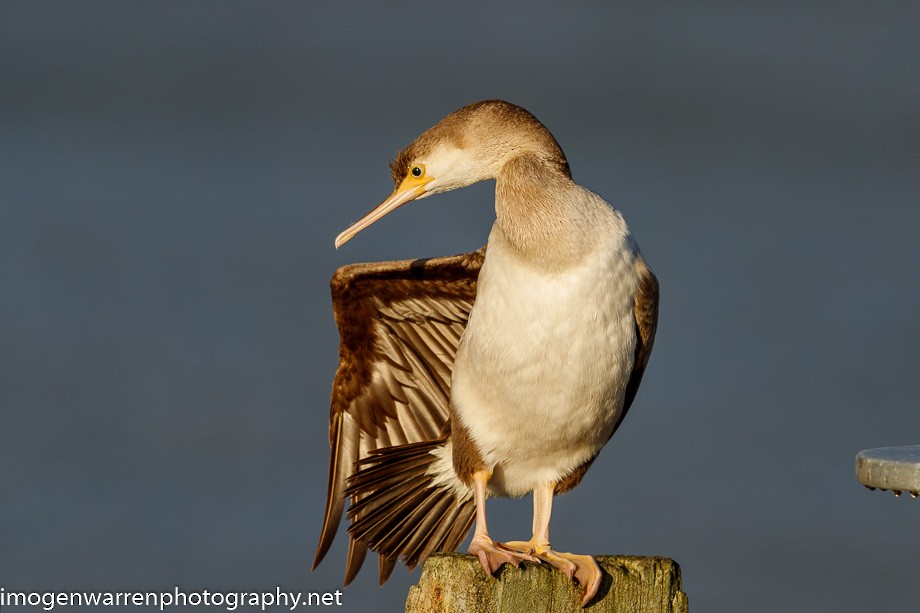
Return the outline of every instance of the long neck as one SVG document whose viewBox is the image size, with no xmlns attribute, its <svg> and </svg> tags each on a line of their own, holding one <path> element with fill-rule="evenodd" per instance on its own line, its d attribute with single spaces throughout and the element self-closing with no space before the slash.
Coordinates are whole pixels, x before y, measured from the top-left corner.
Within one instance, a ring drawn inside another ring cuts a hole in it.
<svg viewBox="0 0 920 613">
<path fill-rule="evenodd" d="M 576 263 L 591 249 L 591 212 L 585 201 L 586 191 L 578 187 L 565 172 L 552 165 L 547 164 L 535 154 L 526 153 L 506 161 L 496 178 L 496 225 L 508 243 L 524 256 L 541 262 L 566 265 Z"/>
</svg>

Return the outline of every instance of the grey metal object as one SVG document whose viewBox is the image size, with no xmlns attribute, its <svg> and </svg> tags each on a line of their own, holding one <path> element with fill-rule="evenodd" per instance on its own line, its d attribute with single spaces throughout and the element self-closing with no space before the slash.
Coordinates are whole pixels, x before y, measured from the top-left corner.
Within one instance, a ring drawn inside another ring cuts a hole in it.
<svg viewBox="0 0 920 613">
<path fill-rule="evenodd" d="M 920 496 L 920 444 L 911 446 L 889 447 L 866 450 L 859 452 L 856 457 L 856 476 L 858 481 L 870 489 L 891 490 L 896 496 L 900 496 L 903 492 L 909 492 L 914 499 Z"/>
</svg>

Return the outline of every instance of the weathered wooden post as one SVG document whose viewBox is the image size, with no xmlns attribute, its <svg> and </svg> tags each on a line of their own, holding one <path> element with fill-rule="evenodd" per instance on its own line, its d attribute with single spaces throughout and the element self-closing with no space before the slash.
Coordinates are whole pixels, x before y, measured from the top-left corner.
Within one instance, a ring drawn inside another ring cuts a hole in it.
<svg viewBox="0 0 920 613">
<path fill-rule="evenodd" d="M 596 556 L 604 576 L 598 595 L 583 609 L 581 605 L 582 590 L 559 571 L 546 564 L 523 564 L 517 569 L 508 565 L 503 566 L 497 577 L 487 576 L 474 556 L 460 554 L 435 554 L 425 563 L 418 585 L 410 587 L 405 613 L 573 613 L 585 611 L 592 613 L 688 613 L 688 598 L 682 590 L 680 567 L 669 558 L 629 556 Z"/>
</svg>

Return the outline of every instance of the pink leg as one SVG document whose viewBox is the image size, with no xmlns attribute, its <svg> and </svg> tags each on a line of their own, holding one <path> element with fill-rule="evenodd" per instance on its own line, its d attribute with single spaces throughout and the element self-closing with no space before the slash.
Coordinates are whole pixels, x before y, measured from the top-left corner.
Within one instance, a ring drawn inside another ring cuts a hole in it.
<svg viewBox="0 0 920 613">
<path fill-rule="evenodd" d="M 537 558 L 527 553 L 515 550 L 492 540 L 488 533 L 485 509 L 486 487 L 492 472 L 480 471 L 473 474 L 475 503 L 476 507 L 476 521 L 473 539 L 468 550 L 470 554 L 477 556 L 485 572 L 490 575 L 497 571 L 502 564 L 509 563 L 517 567 L 521 561 L 540 562 Z"/>
<path fill-rule="evenodd" d="M 534 489 L 534 502 L 533 535 L 529 542 L 506 542 L 507 547 L 532 554 L 563 571 L 569 579 L 577 580 L 584 588 L 583 607 L 596 595 L 601 583 L 602 573 L 592 556 L 558 552 L 551 548 L 549 540 L 549 526 L 555 485 L 549 484 Z"/>
</svg>

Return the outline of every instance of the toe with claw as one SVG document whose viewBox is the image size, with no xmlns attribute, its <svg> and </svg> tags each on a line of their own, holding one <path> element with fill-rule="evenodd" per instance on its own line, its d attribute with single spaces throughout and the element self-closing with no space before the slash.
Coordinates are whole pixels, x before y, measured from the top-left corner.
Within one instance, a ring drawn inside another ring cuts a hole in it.
<svg viewBox="0 0 920 613">
<path fill-rule="evenodd" d="M 507 542 L 506 546 L 525 552 L 557 568 L 566 575 L 568 579 L 576 581 L 584 590 L 582 605 L 583 607 L 595 597 L 599 589 L 602 578 L 601 570 L 592 556 L 558 552 L 553 550 L 548 543 L 543 544 L 532 541 L 527 542 Z"/>
<path fill-rule="evenodd" d="M 518 568 L 521 561 L 534 562 L 539 563 L 539 559 L 525 551 L 520 551 L 503 544 L 494 541 L 486 535 L 475 535 L 468 550 L 470 554 L 477 556 L 483 568 L 487 574 L 494 574 L 502 564 L 509 563 Z"/>
</svg>

